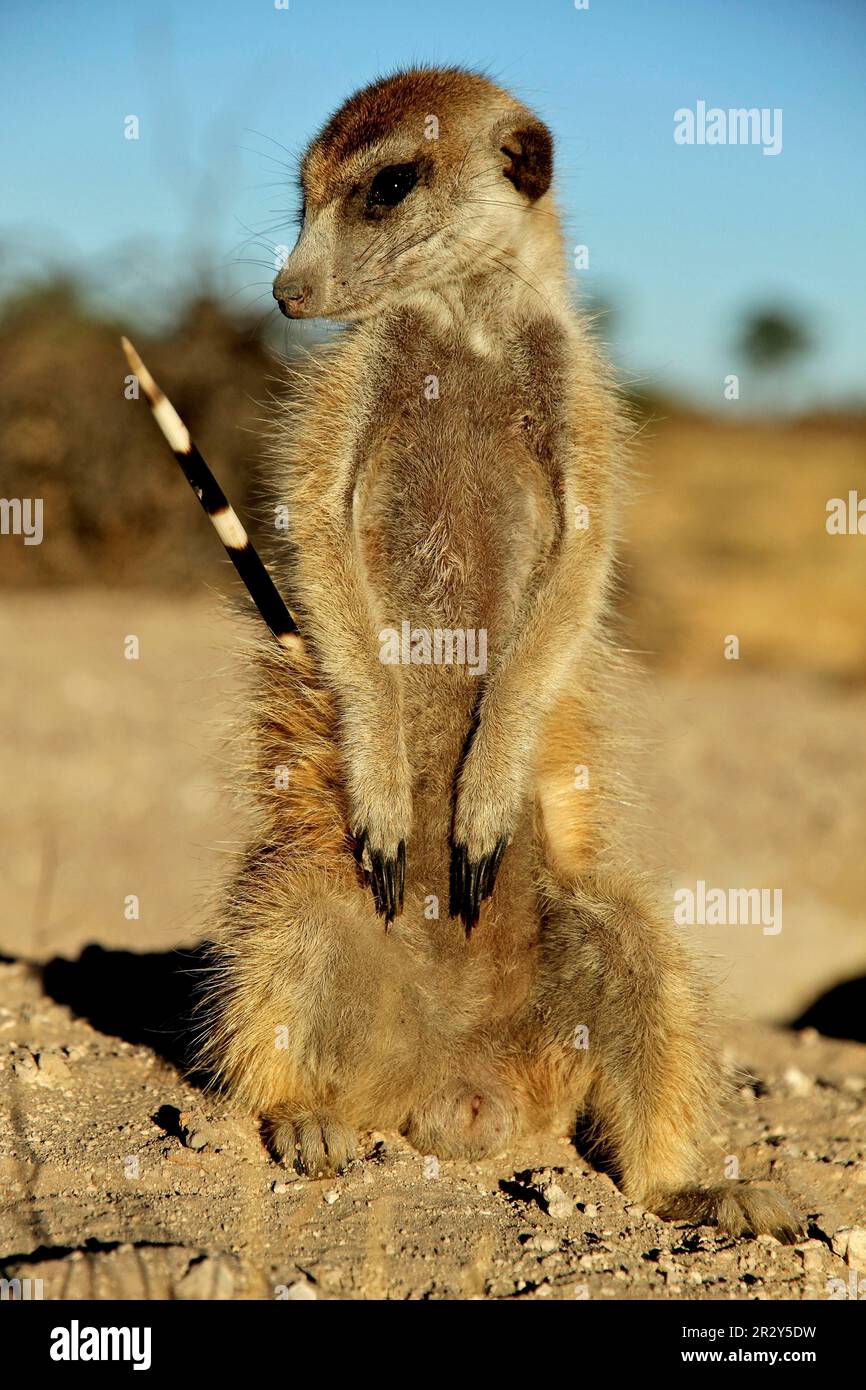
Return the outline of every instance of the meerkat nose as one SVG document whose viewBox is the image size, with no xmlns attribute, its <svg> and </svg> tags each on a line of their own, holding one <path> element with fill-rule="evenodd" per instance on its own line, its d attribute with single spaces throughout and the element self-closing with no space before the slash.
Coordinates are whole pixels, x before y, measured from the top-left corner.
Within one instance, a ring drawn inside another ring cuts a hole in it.
<svg viewBox="0 0 866 1390">
<path fill-rule="evenodd" d="M 273 295 L 277 302 L 282 313 L 287 316 L 291 316 L 291 309 L 301 308 L 307 294 L 307 288 L 295 283 L 286 285 L 280 286 L 275 285 L 273 289 Z"/>
</svg>

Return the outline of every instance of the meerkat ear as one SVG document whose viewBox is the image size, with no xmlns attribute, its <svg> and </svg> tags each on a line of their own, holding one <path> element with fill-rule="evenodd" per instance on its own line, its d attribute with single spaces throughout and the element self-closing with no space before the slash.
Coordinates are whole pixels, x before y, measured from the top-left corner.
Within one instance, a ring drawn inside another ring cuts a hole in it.
<svg viewBox="0 0 866 1390">
<path fill-rule="evenodd" d="M 531 117 L 522 118 L 512 115 L 509 119 L 500 123 L 494 131 L 494 138 L 503 161 L 502 173 L 530 202 L 534 202 L 550 188 L 553 168 L 553 141 L 550 133 L 543 123 Z"/>
</svg>

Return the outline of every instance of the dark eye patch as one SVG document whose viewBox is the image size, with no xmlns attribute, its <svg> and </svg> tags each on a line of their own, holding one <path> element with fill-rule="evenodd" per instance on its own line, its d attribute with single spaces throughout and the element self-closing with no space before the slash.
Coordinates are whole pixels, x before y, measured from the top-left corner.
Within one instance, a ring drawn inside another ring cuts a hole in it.
<svg viewBox="0 0 866 1390">
<path fill-rule="evenodd" d="M 379 171 L 372 181 L 366 198 L 366 210 L 370 211 L 379 208 L 390 208 L 399 204 L 418 182 L 418 166 L 414 164 L 391 165 Z"/>
</svg>

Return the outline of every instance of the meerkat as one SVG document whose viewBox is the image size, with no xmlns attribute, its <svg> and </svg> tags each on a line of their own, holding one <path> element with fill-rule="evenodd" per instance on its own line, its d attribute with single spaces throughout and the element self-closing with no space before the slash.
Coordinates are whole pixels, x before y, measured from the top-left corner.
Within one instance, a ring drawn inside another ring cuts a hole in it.
<svg viewBox="0 0 866 1390">
<path fill-rule="evenodd" d="M 624 756 L 617 694 L 622 660 L 608 629 L 628 430 L 610 372 L 570 297 L 563 232 L 552 192 L 553 139 L 541 120 L 507 92 L 468 70 L 416 68 L 375 82 L 345 102 L 313 141 L 301 162 L 302 231 L 272 291 L 287 317 L 335 319 L 343 330 L 310 354 L 276 423 L 272 446 L 278 498 L 288 507 L 289 537 L 274 561 L 304 644 L 261 646 L 253 674 L 251 744 L 258 827 L 227 896 L 207 998 L 201 1057 L 240 1103 L 261 1118 L 274 1155 L 314 1176 L 343 1169 L 356 1153 L 358 1131 L 397 1130 L 421 1152 L 445 1159 L 496 1156 L 522 1135 L 574 1132 L 579 1117 L 588 1122 L 623 1193 L 661 1215 L 794 1241 L 800 1225 L 781 1194 L 744 1183 L 697 1182 L 723 1082 L 708 988 L 641 876 L 618 866 L 616 805 Z M 460 661 L 459 634 L 486 634 L 486 669 Z M 382 659 L 391 634 L 400 634 L 401 660 Z M 449 645 L 443 660 L 431 658 L 436 633 Z M 576 787 L 575 768 L 588 768 L 588 786 Z"/>
</svg>

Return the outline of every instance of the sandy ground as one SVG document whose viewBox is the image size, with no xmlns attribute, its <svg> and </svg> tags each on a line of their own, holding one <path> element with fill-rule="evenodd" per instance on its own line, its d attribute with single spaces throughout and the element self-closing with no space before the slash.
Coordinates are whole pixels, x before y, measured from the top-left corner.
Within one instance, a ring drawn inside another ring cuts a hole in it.
<svg viewBox="0 0 866 1390">
<path fill-rule="evenodd" d="M 786 1248 L 768 1237 L 736 1243 L 711 1231 L 669 1225 L 624 1200 L 608 1178 L 590 1169 L 567 1141 L 543 1141 L 491 1162 L 435 1164 L 390 1135 L 363 1135 L 364 1157 L 337 1179 L 307 1181 L 271 1162 L 254 1124 L 222 1104 L 210 1104 L 154 1051 L 92 1027 L 46 995 L 37 973 L 15 962 L 0 968 L 0 1182 L 5 1196 L 0 1216 L 0 1270 L 5 1278 L 42 1279 L 44 1298 L 313 1298 L 828 1298 L 836 1280 L 865 1277 L 866 1141 L 866 1047 L 791 1035 L 753 1025 L 738 1032 L 734 1058 L 749 1072 L 721 1142 L 739 1160 L 741 1174 L 782 1183 L 808 1220 L 808 1241 Z"/>
<path fill-rule="evenodd" d="M 389 1135 L 364 1136 L 365 1158 L 338 1180 L 306 1182 L 272 1163 L 253 1122 L 208 1099 L 180 1074 L 175 1031 L 197 956 L 170 954 L 208 935 L 208 901 L 244 828 L 221 788 L 231 784 L 231 748 L 221 742 L 220 724 L 233 687 L 231 628 L 209 599 L 183 602 L 140 593 L 54 593 L 5 601 L 0 623 L 7 673 L 0 696 L 3 759 L 0 837 L 4 850 L 0 985 L 0 1276 L 42 1278 L 45 1297 L 527 1297 L 824 1298 L 831 1278 L 866 1277 L 866 1046 L 772 1027 L 807 1012 L 825 1033 L 866 1040 L 863 999 L 866 784 L 861 748 L 866 698 L 861 691 L 749 671 L 748 663 L 719 663 L 718 675 L 654 679 L 648 721 L 659 750 L 651 819 L 671 886 L 780 887 L 784 900 L 783 931 L 765 936 L 759 926 L 682 929 L 712 955 L 739 1022 L 729 1030 L 730 1059 L 745 1071 L 734 1108 L 717 1135 L 722 1154 L 735 1156 L 742 1175 L 779 1181 L 809 1221 L 810 1241 L 790 1250 L 770 1240 L 736 1243 L 659 1222 L 630 1204 L 565 1141 L 546 1141 L 482 1165 L 434 1164 Z M 141 643 L 138 662 L 124 659 L 124 639 L 134 633 Z M 137 920 L 124 915 L 131 894 L 140 900 Z M 549 1212 L 551 1183 L 566 1194 Z"/>
</svg>

